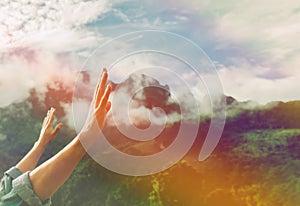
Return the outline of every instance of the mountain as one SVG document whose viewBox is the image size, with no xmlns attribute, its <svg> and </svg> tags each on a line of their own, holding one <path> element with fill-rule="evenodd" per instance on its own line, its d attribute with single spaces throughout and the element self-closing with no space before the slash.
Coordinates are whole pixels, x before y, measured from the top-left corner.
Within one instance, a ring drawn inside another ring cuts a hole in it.
<svg viewBox="0 0 300 206">
<path fill-rule="evenodd" d="M 240 102 L 232 97 L 225 96 L 228 114 L 223 132 L 219 143 L 209 158 L 201 163 L 197 158 L 207 134 L 210 123 L 210 117 L 202 118 L 198 125 L 193 121 L 187 122 L 189 130 L 199 129 L 196 139 L 192 147 L 182 160 L 167 170 L 153 175 L 142 177 L 130 177 L 117 174 L 106 169 L 88 157 L 81 162 L 70 179 L 65 184 L 53 197 L 53 205 L 63 205 L 70 206 L 85 205 L 89 206 L 100 205 L 118 205 L 122 206 L 143 205 L 172 205 L 176 206 L 189 205 L 194 206 L 236 205 L 240 206 L 247 205 L 281 205 L 294 206 L 300 202 L 299 190 L 300 168 L 300 101 L 284 102 L 274 102 L 264 105 L 260 105 L 252 101 Z M 73 92 L 69 87 L 65 87 L 62 81 L 48 86 L 43 94 L 33 89 L 29 98 L 23 102 L 14 104 L 4 108 L 0 108 L 0 168 L 2 172 L 17 162 L 30 148 L 38 135 L 42 119 L 48 107 L 54 106 L 58 109 L 58 119 L 64 119 L 68 113 L 65 106 L 71 104 Z M 113 91 L 133 97 L 131 108 L 135 113 L 143 107 L 143 111 L 152 112 L 158 120 L 160 114 L 156 114 L 156 107 L 162 108 L 168 116 L 173 118 L 175 114 L 180 114 L 179 106 L 172 98 L 169 87 L 148 76 L 140 75 L 131 77 L 119 84 L 113 83 Z M 108 124 L 104 130 L 109 142 L 119 150 L 132 155 L 150 155 L 164 150 L 173 142 L 181 125 L 179 121 L 174 120 L 169 122 L 157 138 L 150 141 L 142 142 L 130 139 L 123 134 L 112 124 Z M 65 124 L 64 128 L 42 157 L 43 162 L 57 152 L 76 135 L 71 125 Z M 87 89 L 92 80 L 88 73 L 84 73 L 83 84 L 88 86 L 82 88 L 84 92 L 81 97 L 88 99 L 92 93 Z M 139 118 L 134 126 L 147 128 L 147 118 Z M 143 88 L 135 92 L 141 84 Z M 125 122 L 124 127 L 131 127 Z M 123 102 L 121 97 L 118 101 Z"/>
<path fill-rule="evenodd" d="M 258 103 L 251 101 L 240 102 L 230 96 L 225 96 L 227 115 L 223 136 L 227 136 L 226 140 L 230 141 L 231 137 L 226 133 L 238 132 L 242 133 L 254 130 L 285 129 L 291 129 L 300 128 L 300 121 L 298 121 L 300 114 L 300 101 L 286 102 L 274 102 L 264 105 L 259 105 Z M 132 98 L 133 110 L 137 110 L 142 107 L 149 112 L 153 112 L 153 108 L 159 107 L 166 113 L 167 117 L 171 117 L 171 114 L 176 114 L 180 117 L 181 112 L 180 107 L 172 97 L 168 85 L 161 85 L 157 80 L 143 74 L 138 75 L 131 75 L 124 81 L 118 84 L 111 82 L 112 90 L 115 94 L 114 99 L 122 103 L 122 98 L 126 95 Z M 168 147 L 175 139 L 180 127 L 180 118 L 168 124 L 156 138 L 151 141 L 145 142 L 138 142 L 129 138 L 117 129 L 113 124 L 106 127 L 104 131 L 110 143 L 122 151 L 134 155 L 147 155 L 156 153 Z M 49 107 L 54 106 L 57 110 L 58 118 L 64 117 L 66 112 L 63 105 L 72 103 L 72 99 L 73 91 L 64 87 L 63 82 L 56 82 L 55 87 L 48 85 L 45 94 L 39 94 L 33 89 L 28 100 L 32 105 L 31 115 L 41 118 Z M 200 125 L 194 124 L 193 121 L 188 126 L 192 130 L 199 129 L 194 145 L 190 153 L 196 156 L 201 149 L 210 125 L 210 119 L 202 118 Z M 148 115 L 143 118 L 141 116 L 136 120 L 134 126 L 143 129 L 147 128 L 149 125 Z M 92 82 L 88 72 L 82 72 L 82 84 L 87 85 L 85 88 Z M 132 129 L 132 125 L 123 123 L 123 128 Z"/>
</svg>

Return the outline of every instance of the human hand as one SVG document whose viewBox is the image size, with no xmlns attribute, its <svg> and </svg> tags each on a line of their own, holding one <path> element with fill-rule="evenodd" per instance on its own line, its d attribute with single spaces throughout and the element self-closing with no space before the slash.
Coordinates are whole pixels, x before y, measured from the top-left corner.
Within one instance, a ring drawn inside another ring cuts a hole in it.
<svg viewBox="0 0 300 206">
<path fill-rule="evenodd" d="M 52 109 L 48 110 L 47 115 L 44 119 L 40 134 L 38 141 L 38 145 L 45 147 L 54 140 L 58 132 L 61 128 L 64 125 L 61 123 L 57 124 L 53 129 L 53 125 L 54 119 L 56 109 L 52 107 L 50 108 Z"/>
<path fill-rule="evenodd" d="M 101 79 L 97 86 L 96 91 L 94 95 L 94 103 L 93 101 L 95 119 L 96 119 L 98 126 L 100 129 L 104 129 L 103 128 L 105 121 L 106 116 L 109 111 L 111 107 L 111 103 L 112 102 L 108 101 L 110 93 L 111 93 L 111 87 L 110 85 L 106 86 L 108 75 L 107 71 L 104 67 L 102 72 Z"/>
<path fill-rule="evenodd" d="M 102 130 L 104 126 L 107 113 L 108 113 L 111 107 L 111 103 L 112 102 L 108 101 L 111 90 L 111 86 L 110 85 L 106 86 L 108 75 L 107 71 L 104 67 L 99 83 L 98 81 L 94 95 L 88 118 L 84 127 L 81 132 L 82 133 L 88 133 L 89 136 L 93 136 L 93 134 L 98 134 L 100 128 L 101 131 Z"/>
</svg>

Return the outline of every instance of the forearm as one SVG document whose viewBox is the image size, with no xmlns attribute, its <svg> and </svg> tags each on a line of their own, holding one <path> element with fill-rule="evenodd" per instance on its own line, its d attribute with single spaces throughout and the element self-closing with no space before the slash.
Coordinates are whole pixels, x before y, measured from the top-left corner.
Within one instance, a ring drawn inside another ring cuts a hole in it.
<svg viewBox="0 0 300 206">
<path fill-rule="evenodd" d="M 24 173 L 28 171 L 29 171 L 33 170 L 36 166 L 39 160 L 45 149 L 45 147 L 41 144 L 38 142 L 36 142 L 33 147 L 27 154 L 16 166 L 19 169 Z"/>
<path fill-rule="evenodd" d="M 111 103 L 108 101 L 111 90 L 111 86 L 106 87 L 107 77 L 108 77 L 106 69 L 104 69 L 102 74 L 101 79 L 96 88 L 93 100 L 92 108 L 92 112 L 88 118 L 84 128 L 83 128 L 81 133 L 70 143 L 62 150 L 56 155 L 32 171 L 29 175 L 33 188 L 35 192 L 42 201 L 48 199 L 69 177 L 79 162 L 83 157 L 86 153 L 85 148 L 87 148 L 94 143 L 97 138 L 99 133 L 104 126 L 105 118 L 111 107 Z M 53 122 L 53 117 L 50 122 L 51 125 Z M 45 124 L 46 126 L 48 122 L 46 118 Z M 85 147 L 82 146 L 81 141 L 82 141 Z"/>
<path fill-rule="evenodd" d="M 24 173 L 24 172 L 31 171 L 35 168 L 37 164 L 47 145 L 52 141 L 53 141 L 57 133 L 60 129 L 62 127 L 62 123 L 57 124 L 55 128 L 53 130 L 53 124 L 54 120 L 55 110 L 52 106 L 51 108 L 48 112 L 46 117 L 44 119 L 43 124 L 41 130 L 40 136 L 36 143 L 35 143 L 33 147 L 27 154 L 16 166 L 18 168 Z"/>
<path fill-rule="evenodd" d="M 38 196 L 42 201 L 48 199 L 53 193 L 57 191 L 60 186 L 65 182 L 72 173 L 75 168 L 81 159 L 82 159 L 86 152 L 81 144 L 78 136 L 62 150 L 57 154 L 53 157 L 38 167 L 30 173 L 30 177 L 33 187 L 35 191 Z"/>
</svg>

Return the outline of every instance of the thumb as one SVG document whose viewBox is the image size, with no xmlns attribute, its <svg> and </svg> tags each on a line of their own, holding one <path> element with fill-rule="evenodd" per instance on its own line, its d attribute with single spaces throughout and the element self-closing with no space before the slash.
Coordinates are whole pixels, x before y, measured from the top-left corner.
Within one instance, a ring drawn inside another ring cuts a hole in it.
<svg viewBox="0 0 300 206">
<path fill-rule="evenodd" d="M 57 124 L 53 132 L 53 135 L 57 135 L 58 131 L 62 128 L 63 124 L 62 123 L 58 123 L 60 124 Z"/>
<path fill-rule="evenodd" d="M 107 112 L 110 110 L 111 106 L 111 102 L 109 100 L 106 105 L 106 109 L 105 107 L 106 111 Z"/>
</svg>

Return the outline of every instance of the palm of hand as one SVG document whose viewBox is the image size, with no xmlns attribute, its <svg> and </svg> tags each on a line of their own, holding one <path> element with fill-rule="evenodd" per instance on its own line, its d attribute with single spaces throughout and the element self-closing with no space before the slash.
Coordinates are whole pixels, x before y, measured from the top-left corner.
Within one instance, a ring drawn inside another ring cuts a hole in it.
<svg viewBox="0 0 300 206">
<path fill-rule="evenodd" d="M 46 117 L 44 119 L 42 127 L 40 134 L 39 141 L 42 145 L 46 146 L 54 140 L 58 132 L 62 126 L 62 123 L 57 124 L 55 128 L 53 128 L 53 125 L 55 113 L 55 109 L 53 108 L 51 108 L 48 112 Z"/>
<path fill-rule="evenodd" d="M 106 69 L 103 69 L 103 72 L 100 80 L 95 91 L 92 104 L 92 107 L 89 113 L 86 123 L 85 127 L 82 132 L 86 132 L 90 135 L 97 134 L 99 131 L 99 129 L 102 130 L 104 126 L 106 116 L 111 107 L 111 103 L 108 99 L 111 91 L 111 86 L 106 86 L 106 84 L 108 76 Z"/>
</svg>

